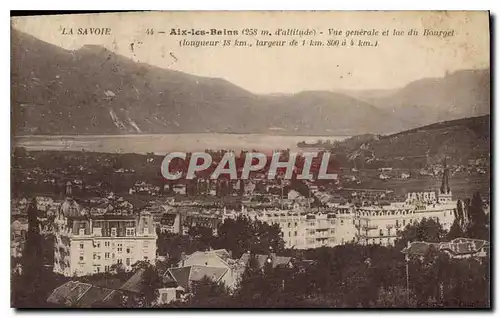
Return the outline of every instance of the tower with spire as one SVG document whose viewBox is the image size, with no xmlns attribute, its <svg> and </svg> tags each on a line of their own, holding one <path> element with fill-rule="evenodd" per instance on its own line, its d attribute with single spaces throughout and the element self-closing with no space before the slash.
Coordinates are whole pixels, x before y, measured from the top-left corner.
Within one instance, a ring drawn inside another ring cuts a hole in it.
<svg viewBox="0 0 500 318">
<path fill-rule="evenodd" d="M 447 203 L 452 201 L 452 193 L 449 184 L 449 169 L 447 166 L 447 159 L 445 156 L 443 163 L 443 172 L 442 181 L 439 193 L 438 200 L 439 203 Z"/>
</svg>

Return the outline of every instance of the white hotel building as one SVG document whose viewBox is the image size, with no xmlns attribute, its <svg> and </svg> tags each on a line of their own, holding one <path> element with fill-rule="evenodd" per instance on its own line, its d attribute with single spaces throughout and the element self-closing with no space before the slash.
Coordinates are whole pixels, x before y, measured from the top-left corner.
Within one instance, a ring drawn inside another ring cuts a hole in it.
<svg viewBox="0 0 500 318">
<path fill-rule="evenodd" d="M 334 211 L 323 213 L 309 213 L 298 210 L 275 210 L 253 211 L 243 212 L 243 214 L 248 216 L 252 219 L 256 219 L 269 224 L 278 224 L 282 232 L 286 248 L 304 249 L 317 248 L 323 246 L 334 246 L 354 242 L 356 232 L 354 226 L 354 209 L 349 206 L 338 206 Z"/>
<path fill-rule="evenodd" d="M 452 194 L 448 184 L 448 170 L 445 166 L 441 188 L 438 194 L 431 192 L 409 193 L 405 202 L 398 202 L 383 206 L 374 205 L 357 207 L 350 205 L 335 206 L 325 213 L 308 213 L 298 210 L 241 211 L 243 215 L 271 224 L 278 224 L 282 232 L 286 248 L 305 249 L 341 245 L 351 242 L 366 245 L 374 244 L 388 246 L 393 244 L 397 237 L 397 232 L 404 229 L 406 225 L 419 222 L 424 218 L 433 219 L 441 224 L 445 230 L 449 230 L 455 219 L 456 201 L 452 201 Z"/>
<path fill-rule="evenodd" d="M 55 220 L 54 257 L 54 272 L 67 276 L 80 276 L 109 271 L 112 265 L 122 264 L 126 270 L 130 270 L 132 265 L 138 261 L 154 261 L 156 257 L 156 242 L 157 236 L 154 228 L 152 215 L 148 212 L 143 212 L 138 215 L 119 215 L 107 214 L 91 216 L 81 214 L 81 210 L 76 202 L 69 198 L 63 203 Z"/>
<path fill-rule="evenodd" d="M 393 245 L 397 237 L 397 231 L 404 229 L 406 225 L 419 222 L 424 218 L 433 219 L 441 224 L 445 230 L 449 230 L 454 222 L 455 218 L 457 202 L 452 200 L 452 193 L 449 186 L 449 171 L 445 164 L 442 182 L 439 193 L 431 192 L 409 193 L 405 202 L 392 203 L 390 206 L 370 206 L 357 208 L 356 215 L 357 242 L 361 244 L 370 244 Z"/>
</svg>

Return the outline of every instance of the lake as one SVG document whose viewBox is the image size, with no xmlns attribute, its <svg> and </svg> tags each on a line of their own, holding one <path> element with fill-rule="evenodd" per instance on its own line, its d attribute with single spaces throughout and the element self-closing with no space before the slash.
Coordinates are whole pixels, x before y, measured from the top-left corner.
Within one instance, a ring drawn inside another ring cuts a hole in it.
<svg viewBox="0 0 500 318">
<path fill-rule="evenodd" d="M 301 141 L 313 143 L 319 140 L 342 141 L 350 136 L 290 136 L 255 134 L 229 134 L 207 133 L 194 133 L 192 134 L 164 134 L 142 135 L 90 135 L 68 136 L 20 136 L 14 137 L 14 144 L 30 150 L 40 150 L 79 151 L 83 149 L 87 151 L 114 153 L 142 153 L 153 152 L 160 155 L 176 151 L 190 152 L 208 149 L 231 149 L 236 151 L 253 149 L 266 152 L 275 150 L 288 149 L 298 151 L 297 143 Z"/>
</svg>

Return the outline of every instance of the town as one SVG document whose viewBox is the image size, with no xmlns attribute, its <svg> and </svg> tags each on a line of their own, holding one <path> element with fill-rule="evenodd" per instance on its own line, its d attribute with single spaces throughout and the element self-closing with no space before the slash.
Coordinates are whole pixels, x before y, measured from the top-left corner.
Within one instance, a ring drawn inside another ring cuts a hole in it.
<svg viewBox="0 0 500 318">
<path fill-rule="evenodd" d="M 19 279 L 39 280 L 34 273 L 53 280 L 44 283 L 44 297 L 36 305 L 51 307 L 72 307 L 207 306 L 207 302 L 215 302 L 219 306 L 247 306 L 242 293 L 261 279 L 279 284 L 273 287 L 285 298 L 290 296 L 285 285 L 293 291 L 294 302 L 310 307 L 317 301 L 319 306 L 382 306 L 378 299 L 388 293 L 401 293 L 406 300 L 394 299 L 390 306 L 422 306 L 431 296 L 433 302 L 451 302 L 443 294 L 443 286 L 439 285 L 436 294 L 428 295 L 405 286 L 373 286 L 373 299 L 348 299 L 341 286 L 336 285 L 341 277 L 320 282 L 311 275 L 322 268 L 331 272 L 333 255 L 347 253 L 370 280 L 370 266 L 407 266 L 412 258 L 415 275 L 422 275 L 417 268 L 433 249 L 449 262 L 475 261 L 479 270 L 486 270 L 489 256 L 489 198 L 476 192 L 472 198 L 455 199 L 450 186 L 451 169 L 445 158 L 438 170 L 440 182 L 435 188 L 399 195 L 392 189 L 361 189 L 363 180 L 344 176 L 353 171 L 339 169 L 339 178 L 332 180 L 300 180 L 296 174 L 289 180 L 282 178 L 268 179 L 265 171 L 252 172 L 250 179 L 211 178 L 200 170 L 193 179 L 168 180 L 161 175 L 162 156 L 130 154 L 71 153 L 42 151 L 38 152 L 18 148 L 14 151 L 11 250 L 13 275 Z M 374 264 L 376 258 L 389 253 L 396 263 Z M 294 284 L 305 284 L 314 290 L 298 295 Z M 224 151 L 208 152 L 216 163 L 224 158 Z M 379 169 L 378 177 L 392 174 L 391 168 Z M 281 297 L 276 304 L 261 303 L 254 306 L 283 306 Z M 337 298 L 326 302 L 322 297 L 334 292 Z M 450 281 L 448 288 L 461 288 L 457 281 Z M 403 180 L 411 177 L 409 173 L 398 177 Z M 473 305 L 487 304 L 480 298 Z M 246 292 L 261 295 L 264 290 Z M 403 269 L 391 274 L 402 275 Z M 352 187 L 343 187 L 344 180 Z"/>
</svg>

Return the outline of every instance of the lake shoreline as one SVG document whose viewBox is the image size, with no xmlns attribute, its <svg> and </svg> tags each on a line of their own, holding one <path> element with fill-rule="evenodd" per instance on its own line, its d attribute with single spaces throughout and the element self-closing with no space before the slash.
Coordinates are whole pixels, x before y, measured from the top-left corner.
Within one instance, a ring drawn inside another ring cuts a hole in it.
<svg viewBox="0 0 500 318">
<path fill-rule="evenodd" d="M 43 136 L 39 135 L 15 137 L 12 142 L 13 146 L 23 147 L 29 150 L 37 150 L 86 151 L 110 153 L 149 153 L 164 154 L 176 151 L 189 152 L 211 150 L 255 150 L 264 152 L 288 149 L 299 152 L 303 152 L 304 148 L 299 148 L 297 143 L 302 142 L 313 144 L 319 141 L 343 141 L 351 136 L 309 136 L 295 135 L 291 136 L 256 134 L 222 134 L 200 133 L 198 134 L 175 134 L 135 135 L 107 135 L 103 136 L 89 135 L 62 136 Z"/>
</svg>

